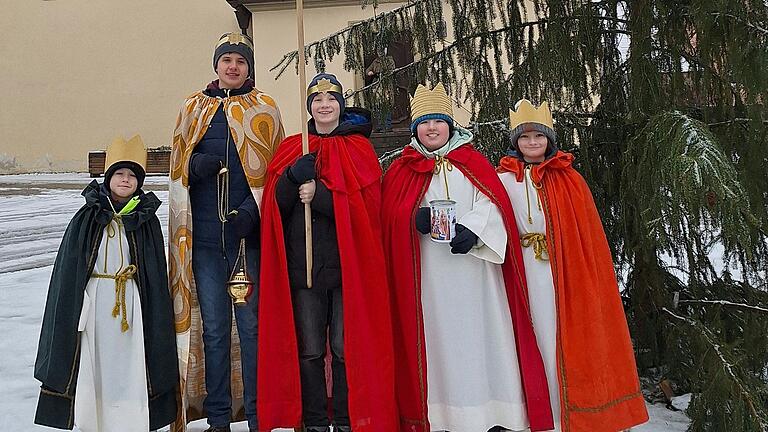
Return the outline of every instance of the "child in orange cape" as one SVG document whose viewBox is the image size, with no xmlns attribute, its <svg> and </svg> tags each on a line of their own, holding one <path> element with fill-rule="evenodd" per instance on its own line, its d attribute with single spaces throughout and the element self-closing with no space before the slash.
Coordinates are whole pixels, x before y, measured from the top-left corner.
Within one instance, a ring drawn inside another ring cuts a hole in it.
<svg viewBox="0 0 768 432">
<path fill-rule="evenodd" d="M 510 113 L 512 145 L 497 170 L 515 210 L 517 230 L 509 235 L 518 236 L 522 247 L 533 324 L 546 367 L 551 402 L 557 430 L 568 432 L 616 432 L 645 422 L 648 418 L 638 379 L 631 342 L 619 293 L 608 243 L 590 191 L 585 181 L 572 167 L 573 155 L 558 150 L 551 114 L 546 101 L 537 109 L 525 98 Z"/>
</svg>

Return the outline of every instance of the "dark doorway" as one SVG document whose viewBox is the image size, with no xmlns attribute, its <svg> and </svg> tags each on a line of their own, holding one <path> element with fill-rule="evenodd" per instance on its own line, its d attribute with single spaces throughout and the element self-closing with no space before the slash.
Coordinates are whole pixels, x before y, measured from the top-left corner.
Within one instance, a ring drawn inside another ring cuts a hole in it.
<svg viewBox="0 0 768 432">
<path fill-rule="evenodd" d="M 413 89 L 411 75 L 409 69 L 395 73 L 392 93 L 378 91 L 373 93 L 375 97 L 388 97 L 389 101 L 383 105 L 390 107 L 387 113 L 380 113 L 374 112 L 374 130 L 378 132 L 386 132 L 394 130 L 408 129 L 410 125 L 410 107 L 409 96 Z M 364 51 L 364 57 L 366 68 L 363 72 L 364 85 L 368 85 L 381 79 L 381 74 L 409 64 L 414 61 L 413 50 L 413 42 L 410 33 L 404 33 L 387 42 L 385 47 L 379 54 L 372 49 Z M 367 47 L 375 47 L 376 43 L 366 44 Z M 374 101 L 373 106 L 382 106 Z"/>
</svg>

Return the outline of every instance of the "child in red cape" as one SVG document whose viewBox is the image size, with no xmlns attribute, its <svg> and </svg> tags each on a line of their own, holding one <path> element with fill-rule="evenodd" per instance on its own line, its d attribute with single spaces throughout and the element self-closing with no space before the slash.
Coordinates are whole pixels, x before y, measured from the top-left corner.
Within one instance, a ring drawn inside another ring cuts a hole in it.
<svg viewBox="0 0 768 432">
<path fill-rule="evenodd" d="M 307 107 L 312 115 L 309 125 L 309 154 L 302 156 L 301 134 L 293 135 L 283 141 L 267 169 L 267 178 L 262 205 L 262 248 L 258 351 L 258 413 L 260 430 L 268 431 L 281 427 L 304 427 L 305 432 L 328 432 L 331 421 L 338 432 L 390 432 L 396 430 L 392 341 L 388 288 L 381 237 L 381 167 L 368 137 L 371 131 L 370 114 L 365 109 L 345 108 L 341 85 L 333 74 L 319 74 L 309 83 Z M 304 203 L 310 203 L 312 209 L 313 285 L 308 289 L 306 279 Z M 332 357 L 332 420 L 328 416 L 324 360 L 329 338 Z"/>
<path fill-rule="evenodd" d="M 396 387 L 400 420 L 400 431 L 426 432 L 440 430 L 467 432 L 508 429 L 538 431 L 551 429 L 553 425 L 543 364 L 530 321 L 519 242 L 508 240 L 507 233 L 517 229 L 507 195 L 492 166 L 483 155 L 473 148 L 471 132 L 454 124 L 451 101 L 440 83 L 432 91 L 420 85 L 411 102 L 413 140 L 385 174 L 383 190 L 383 230 L 393 296 L 393 320 L 396 368 Z M 445 204 L 454 206 L 455 218 L 455 236 L 447 242 L 437 233 L 429 234 Z"/>
</svg>

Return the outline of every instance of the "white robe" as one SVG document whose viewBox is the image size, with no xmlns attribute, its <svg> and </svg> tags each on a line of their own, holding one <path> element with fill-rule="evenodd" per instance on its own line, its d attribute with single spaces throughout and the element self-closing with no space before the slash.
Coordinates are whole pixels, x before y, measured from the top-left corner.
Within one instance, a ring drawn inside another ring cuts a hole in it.
<svg viewBox="0 0 768 432">
<path fill-rule="evenodd" d="M 557 314 L 552 272 L 549 260 L 536 260 L 533 246 L 522 248 L 533 325 L 537 341 L 544 363 L 556 432 L 560 430 L 560 408 L 556 350 L 557 322 Z M 546 235 L 546 220 L 537 190 L 533 185 L 530 176 L 530 170 L 524 170 L 528 181 L 517 182 L 514 173 L 501 173 L 499 176 L 509 195 L 515 214 L 516 222 L 520 236 L 529 233 L 541 233 Z M 526 198 L 526 186 L 528 190 L 528 198 Z M 529 222 L 529 208 L 531 221 Z"/>
<path fill-rule="evenodd" d="M 116 301 L 116 285 L 113 279 L 91 277 L 86 288 L 78 329 L 80 333 L 81 345 L 79 372 L 75 396 L 74 423 L 83 432 L 147 432 L 149 428 L 149 415 L 142 314 L 138 288 L 133 279 L 127 280 L 125 297 L 128 327 L 126 332 L 121 331 L 121 314 L 113 318 L 112 311 Z M 93 271 L 102 274 L 114 274 L 131 263 L 127 238 L 123 227 L 112 221 L 111 226 L 115 231 L 105 228 Z M 111 230 L 113 237 L 108 236 Z"/>
<path fill-rule="evenodd" d="M 448 175 L 450 198 L 456 202 L 456 220 L 479 236 L 478 245 L 465 255 L 453 255 L 449 244 L 433 242 L 428 234 L 420 237 L 421 259 L 421 290 L 427 363 L 428 415 L 432 430 L 447 430 L 453 432 L 484 432 L 497 424 L 512 430 L 525 430 L 528 426 L 514 337 L 514 332 L 501 267 L 505 254 L 507 237 L 500 210 L 466 178 L 460 170 L 453 168 Z M 420 206 L 428 206 L 431 200 L 446 199 L 444 178 L 442 173 L 434 176 Z"/>
</svg>

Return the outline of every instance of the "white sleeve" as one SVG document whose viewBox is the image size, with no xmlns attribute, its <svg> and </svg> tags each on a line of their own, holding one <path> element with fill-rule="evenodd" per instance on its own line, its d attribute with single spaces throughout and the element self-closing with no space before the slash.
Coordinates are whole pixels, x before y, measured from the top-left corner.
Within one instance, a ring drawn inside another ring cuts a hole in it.
<svg viewBox="0 0 768 432">
<path fill-rule="evenodd" d="M 478 244 L 470 250 L 470 254 L 480 259 L 488 261 L 495 264 L 503 264 L 505 255 L 507 243 L 507 233 L 503 221 L 502 214 L 495 204 L 493 204 L 489 198 L 477 189 L 473 187 L 474 191 L 474 200 L 472 210 L 463 215 L 458 222 L 475 233 L 478 237 Z"/>
</svg>

